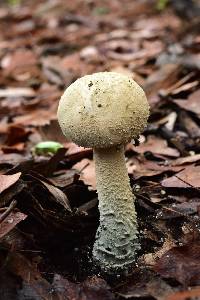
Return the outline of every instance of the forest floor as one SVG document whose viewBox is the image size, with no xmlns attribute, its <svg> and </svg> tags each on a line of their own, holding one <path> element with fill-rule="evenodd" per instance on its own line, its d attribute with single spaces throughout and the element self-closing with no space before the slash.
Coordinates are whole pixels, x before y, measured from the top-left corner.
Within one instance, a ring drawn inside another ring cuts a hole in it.
<svg viewBox="0 0 200 300">
<path fill-rule="evenodd" d="M 155 1 L 129 0 L 87 0 L 15 1 L 0 2 L 0 212 L 0 300 L 42 299 L 59 300 L 66 299 L 75 300 L 148 299 L 166 300 L 200 299 L 200 80 L 200 22 L 198 1 L 175 1 L 159 11 Z M 80 76 L 106 70 L 128 74 L 144 88 L 151 107 L 151 113 L 148 126 L 139 140 L 141 145 L 130 143 L 126 146 L 126 162 L 133 190 L 137 198 L 136 203 L 140 233 L 141 248 L 137 261 L 126 277 L 119 274 L 111 277 L 101 273 L 92 265 L 91 252 L 99 219 L 94 165 L 91 149 L 81 148 L 64 138 L 57 123 L 56 112 L 59 99 L 65 88 Z M 40 141 L 58 141 L 64 146 L 55 153 L 32 151 Z"/>
</svg>

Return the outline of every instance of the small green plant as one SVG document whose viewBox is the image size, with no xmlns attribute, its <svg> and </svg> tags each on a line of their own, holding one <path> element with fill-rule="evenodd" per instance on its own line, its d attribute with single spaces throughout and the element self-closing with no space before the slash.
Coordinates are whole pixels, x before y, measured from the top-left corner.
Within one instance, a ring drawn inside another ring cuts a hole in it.
<svg viewBox="0 0 200 300">
<path fill-rule="evenodd" d="M 56 153 L 60 148 L 64 148 L 63 147 L 60 143 L 53 141 L 44 141 L 42 142 L 38 142 L 40 143 L 36 144 L 32 150 L 33 155 L 52 155 Z"/>
<path fill-rule="evenodd" d="M 21 0 L 7 0 L 7 2 L 10 6 L 14 6 L 19 5 L 21 4 Z"/>
<path fill-rule="evenodd" d="M 165 9 L 169 2 L 169 0 L 158 0 L 156 4 L 156 8 L 161 11 Z"/>
</svg>

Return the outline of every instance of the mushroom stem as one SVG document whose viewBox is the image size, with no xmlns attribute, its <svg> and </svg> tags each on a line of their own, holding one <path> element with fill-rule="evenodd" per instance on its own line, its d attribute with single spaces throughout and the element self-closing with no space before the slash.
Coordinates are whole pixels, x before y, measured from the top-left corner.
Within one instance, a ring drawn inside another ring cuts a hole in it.
<svg viewBox="0 0 200 300">
<path fill-rule="evenodd" d="M 125 163 L 124 150 L 124 146 L 120 145 L 105 149 L 95 148 L 94 151 L 94 155 L 96 171 L 98 197 L 99 201 L 100 223 L 96 236 L 96 239 L 93 250 L 93 254 L 95 261 L 99 264 L 101 268 L 108 272 L 127 269 L 135 260 L 135 255 L 139 247 L 137 236 L 137 229 L 136 214 L 134 204 L 134 196 L 131 190 L 129 179 Z"/>
</svg>

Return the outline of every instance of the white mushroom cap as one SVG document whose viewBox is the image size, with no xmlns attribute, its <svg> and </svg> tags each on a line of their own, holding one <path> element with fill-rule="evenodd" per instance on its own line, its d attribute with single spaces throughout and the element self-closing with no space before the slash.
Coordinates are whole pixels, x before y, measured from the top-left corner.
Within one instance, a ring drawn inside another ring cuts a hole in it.
<svg viewBox="0 0 200 300">
<path fill-rule="evenodd" d="M 105 148 L 120 144 L 124 144 L 137 136 L 142 132 L 146 125 L 149 114 L 149 106 L 144 92 L 140 86 L 132 79 L 124 75 L 113 72 L 101 72 L 90 75 L 87 75 L 77 80 L 68 87 L 61 98 L 58 109 L 58 120 L 64 135 L 80 146 L 88 147 Z"/>
</svg>

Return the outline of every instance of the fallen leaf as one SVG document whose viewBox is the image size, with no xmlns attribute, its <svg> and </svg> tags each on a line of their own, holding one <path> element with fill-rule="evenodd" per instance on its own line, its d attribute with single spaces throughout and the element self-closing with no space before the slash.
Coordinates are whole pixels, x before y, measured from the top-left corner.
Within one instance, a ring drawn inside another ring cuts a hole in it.
<svg viewBox="0 0 200 300">
<path fill-rule="evenodd" d="M 25 115 L 17 116 L 14 119 L 15 124 L 24 125 L 42 126 L 50 123 L 51 120 L 56 119 L 56 110 L 57 104 L 53 106 L 48 110 L 40 110 L 39 114 L 37 110 Z"/>
<path fill-rule="evenodd" d="M 151 104 L 154 104 L 159 101 L 158 95 L 158 91 L 161 90 L 169 88 L 178 78 L 179 74 L 181 70 L 180 66 L 177 64 L 165 64 L 157 71 L 153 72 L 148 78 L 144 86 L 144 88 L 147 94 L 149 100 Z"/>
<path fill-rule="evenodd" d="M 174 100 L 175 103 L 186 110 L 191 111 L 200 116 L 200 107 L 199 103 L 200 95 L 200 89 L 198 89 L 198 90 L 194 92 L 189 96 L 187 100 Z"/>
<path fill-rule="evenodd" d="M 154 266 L 158 260 L 159 259 L 168 251 L 175 246 L 175 244 L 172 240 L 168 239 L 166 239 L 163 244 L 161 248 L 159 248 L 156 252 L 152 253 L 148 253 L 143 256 L 144 261 L 146 266 Z"/>
<path fill-rule="evenodd" d="M 7 137 L 6 144 L 9 146 L 11 146 L 17 143 L 24 142 L 26 141 L 28 136 L 31 133 L 29 132 L 31 131 L 27 130 L 21 126 L 18 126 L 13 124 L 8 127 Z"/>
<path fill-rule="evenodd" d="M 171 94 L 174 95 L 178 94 L 185 91 L 191 90 L 195 87 L 199 85 L 199 81 L 197 79 L 196 81 L 190 82 L 185 84 L 174 90 L 173 90 Z"/>
<path fill-rule="evenodd" d="M 162 96 L 168 96 L 166 95 L 173 94 L 174 92 L 174 91 L 178 90 L 184 86 L 184 84 L 190 80 L 194 74 L 195 73 L 191 72 L 190 73 L 178 80 L 174 83 L 168 88 L 164 90 L 160 90 L 160 94 L 164 95 Z M 175 93 L 176 94 L 176 91 Z"/>
<path fill-rule="evenodd" d="M 35 56 L 33 51 L 24 49 L 17 49 L 14 53 L 5 55 L 1 61 L 1 65 L 4 70 L 6 70 L 6 73 L 12 73 L 16 71 L 17 69 L 21 69 L 24 71 L 25 71 L 32 65 L 36 65 L 37 63 L 37 57 Z"/>
<path fill-rule="evenodd" d="M 132 150 L 136 151 L 135 152 L 143 154 L 143 153 L 147 152 L 151 152 L 156 155 L 156 154 L 169 156 L 172 157 L 179 157 L 179 152 L 177 149 L 169 147 L 166 140 L 153 136 L 148 136 L 148 140 L 136 147 L 133 144 L 132 146 Z"/>
<path fill-rule="evenodd" d="M 86 151 L 91 150 L 91 148 L 87 148 L 79 146 L 76 144 L 72 142 L 69 142 L 64 144 L 67 149 L 67 155 L 70 155 L 82 152 L 88 152 Z"/>
<path fill-rule="evenodd" d="M 53 177 L 49 177 L 48 180 L 54 185 L 62 188 L 67 186 L 73 183 L 74 181 L 75 175 L 77 174 L 76 170 L 70 169 L 71 170 L 66 170 L 59 173 L 55 173 L 54 171 L 54 175 Z"/>
<path fill-rule="evenodd" d="M 172 112 L 163 118 L 156 122 L 154 123 L 159 125 L 163 125 L 168 129 L 166 130 L 173 131 L 174 129 L 174 128 L 177 118 L 177 113 L 173 111 Z"/>
<path fill-rule="evenodd" d="M 114 300 L 115 298 L 114 294 L 111 292 L 110 288 L 104 279 L 94 276 L 85 280 L 84 282 L 79 284 L 73 283 L 69 281 L 61 276 L 57 274 L 55 274 L 54 278 L 53 287 L 54 291 L 59 294 L 61 300 L 62 299 L 84 300 Z"/>
<path fill-rule="evenodd" d="M 191 244 L 180 247 L 175 247 L 166 252 L 158 261 L 154 267 L 155 271 L 165 278 L 174 278 L 179 282 L 185 285 L 200 285 L 200 242 L 196 241 Z"/>
<path fill-rule="evenodd" d="M 84 159 L 82 160 L 73 166 L 73 170 L 74 169 L 80 172 L 80 179 L 84 181 L 85 184 L 90 186 L 92 190 L 96 190 L 96 180 L 95 169 L 95 165 L 94 161 L 88 159 Z"/>
<path fill-rule="evenodd" d="M 7 234 L 9 232 L 20 222 L 26 219 L 27 217 L 27 215 L 18 211 L 14 212 L 13 210 L 6 218 L 0 225 L 0 238 L 1 238 Z M 0 215 L 1 217 L 1 212 Z"/>
<path fill-rule="evenodd" d="M 66 210 L 71 212 L 71 209 L 69 201 L 66 195 L 58 188 L 44 181 L 40 180 L 40 181 L 48 190 L 54 197 L 55 201 L 62 205 Z"/>
<path fill-rule="evenodd" d="M 23 153 L 25 149 L 25 143 L 17 143 L 15 144 L 11 145 L 13 146 L 2 146 L 1 151 L 2 149 L 3 153 Z"/>
<path fill-rule="evenodd" d="M 1 154 L 0 157 L 0 166 L 3 165 L 16 165 L 24 162 L 28 160 L 29 158 L 30 160 L 30 156 L 13 153 L 9 153 L 11 154 Z"/>
<path fill-rule="evenodd" d="M 75 52 L 72 54 L 68 55 L 61 60 L 60 64 L 60 68 L 72 73 L 74 76 L 76 78 L 81 75 L 91 74 L 95 69 L 94 65 L 87 65 L 87 68 L 86 67 L 86 62 L 80 58 L 79 52 Z M 87 71 L 85 70 L 87 69 Z"/>
<path fill-rule="evenodd" d="M 16 183 L 7 189 L 1 194 L 0 195 L 0 207 L 3 208 L 8 205 L 11 200 L 25 188 L 27 187 L 23 180 L 18 180 Z"/>
<path fill-rule="evenodd" d="M 46 299 L 58 300 L 59 298 L 55 295 L 52 294 L 51 285 L 48 281 L 43 278 L 37 269 L 36 263 L 32 263 L 26 258 L 22 255 L 18 253 L 14 252 L 10 252 L 6 258 L 2 271 L 7 270 L 13 276 L 18 278 L 18 283 L 15 288 L 17 291 L 17 295 L 22 299 L 43 299 L 48 300 Z M 20 282 L 20 290 L 18 285 Z"/>
<path fill-rule="evenodd" d="M 57 120 L 55 119 L 50 121 L 49 124 L 44 125 L 39 127 L 39 133 L 41 136 L 41 141 L 54 141 L 62 143 L 65 143 L 66 141 L 66 137 L 65 137 L 60 129 L 60 127 Z"/>
<path fill-rule="evenodd" d="M 18 172 L 18 173 L 11 175 L 0 175 L 0 193 L 1 193 L 5 190 L 7 189 L 18 181 L 21 175 L 21 172 Z"/>
<path fill-rule="evenodd" d="M 171 163 L 172 166 L 176 166 L 183 165 L 188 163 L 192 163 L 196 162 L 200 160 L 200 154 L 196 154 L 194 155 L 183 157 L 181 157 L 175 160 Z"/>
<path fill-rule="evenodd" d="M 173 166 L 170 164 L 167 166 L 163 164 L 159 164 L 155 162 L 147 160 L 146 161 L 143 157 L 142 160 L 139 160 L 134 157 L 132 157 L 127 160 L 126 165 L 129 174 L 133 174 L 134 178 L 137 179 L 141 178 L 142 177 L 150 177 L 158 175 L 160 175 L 163 173 L 171 171 L 173 172 L 177 172 L 183 169 L 183 167 L 179 166 Z"/>
<path fill-rule="evenodd" d="M 183 168 L 185 169 L 175 175 L 166 179 L 165 179 L 161 182 L 162 186 L 170 188 L 170 187 L 181 188 L 192 188 L 190 187 L 199 188 L 200 186 L 200 166 L 190 165 L 190 166 Z"/>
<path fill-rule="evenodd" d="M 22 97 L 34 97 L 35 95 L 35 91 L 33 89 L 25 87 L 23 88 L 21 88 L 10 87 L 5 89 L 0 89 L 0 98 L 11 97 L 11 98 Z"/>
<path fill-rule="evenodd" d="M 167 297 L 166 300 L 187 300 L 192 299 L 190 300 L 194 299 L 198 300 L 200 297 L 200 288 L 193 288 L 195 289 L 190 289 L 185 291 L 175 292 Z"/>
<path fill-rule="evenodd" d="M 162 300 L 166 300 L 166 297 L 172 293 L 173 289 L 168 283 L 163 280 L 159 278 L 154 278 L 156 279 L 152 279 L 147 285 L 147 290 L 151 296 L 155 298 L 155 299 Z"/>
<path fill-rule="evenodd" d="M 191 138 L 195 138 L 195 139 L 200 137 L 200 127 L 198 125 L 190 115 L 185 111 L 181 111 L 179 115 L 179 118 L 182 125 L 185 129 Z"/>
<path fill-rule="evenodd" d="M 154 274 L 147 271 L 143 272 L 142 272 L 138 274 L 136 273 L 134 277 L 126 280 L 122 285 L 121 287 L 121 283 L 117 289 L 117 293 L 120 297 L 120 299 L 147 299 L 151 298 L 159 300 L 166 300 L 166 296 L 167 296 L 172 293 L 173 290 L 168 283 L 167 283 L 162 279 Z"/>
</svg>

